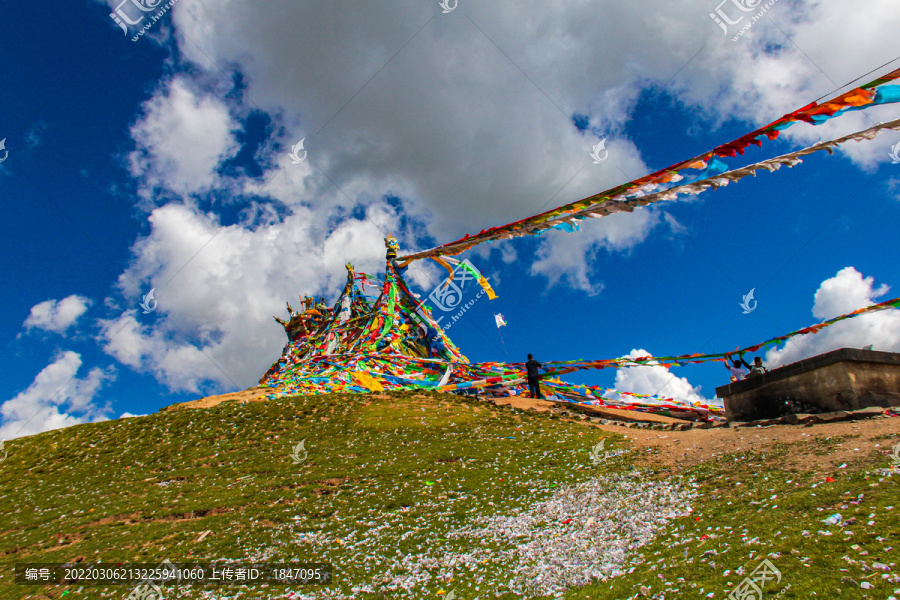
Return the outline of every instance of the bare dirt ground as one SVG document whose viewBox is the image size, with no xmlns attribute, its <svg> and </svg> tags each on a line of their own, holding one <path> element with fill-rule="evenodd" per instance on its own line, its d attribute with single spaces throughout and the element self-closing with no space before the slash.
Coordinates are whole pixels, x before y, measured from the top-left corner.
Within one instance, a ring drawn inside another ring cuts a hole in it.
<svg viewBox="0 0 900 600">
<path fill-rule="evenodd" d="M 196 400 L 172 405 L 164 408 L 163 411 L 169 411 L 185 409 L 204 408 L 210 408 L 222 402 L 228 402 L 228 401 L 241 403 L 248 402 L 258 402 L 266 400 L 265 394 L 269 392 L 268 388 L 254 387 L 243 391 L 220 395 L 206 397 Z"/>
<path fill-rule="evenodd" d="M 648 413 L 587 405 L 579 405 L 580 412 L 601 418 L 630 422 L 665 423 L 687 423 L 688 421 L 667 416 Z M 533 408 L 537 411 L 542 412 L 555 407 L 567 408 L 567 403 L 555 402 L 544 400 L 538 400 L 525 396 L 513 396 L 513 397 L 494 399 L 494 403 L 501 406 L 511 404 L 516 408 L 522 409 Z"/>
<path fill-rule="evenodd" d="M 815 444 L 833 439 L 846 437 L 820 456 L 806 452 L 788 460 L 786 466 L 819 473 L 832 472 L 844 463 L 848 463 L 873 451 L 890 455 L 892 446 L 900 440 L 900 418 L 893 417 L 811 425 L 776 425 L 764 427 L 697 429 L 676 432 L 626 428 L 615 425 L 599 425 L 577 420 L 585 425 L 626 436 L 639 451 L 654 446 L 660 451 L 650 460 L 670 466 L 688 467 L 727 453 L 743 451 L 761 452 L 772 448 L 778 443 L 807 442 Z M 538 411 L 548 410 L 553 403 L 521 397 L 498 399 L 494 402 L 499 405 L 510 404 L 519 409 L 533 408 Z M 631 411 L 603 408 L 601 412 L 610 413 L 606 418 L 615 419 L 618 412 L 631 417 Z M 660 416 L 652 419 L 661 422 L 684 422 Z"/>
<path fill-rule="evenodd" d="M 807 452 L 788 459 L 784 467 L 824 473 L 831 472 L 843 463 L 849 463 L 874 451 L 889 454 L 893 445 L 900 441 L 900 418 L 879 418 L 861 421 L 820 424 L 810 426 L 794 425 L 775 425 L 766 427 L 739 428 L 695 429 L 682 432 L 666 432 L 630 429 L 614 426 L 598 426 L 603 430 L 625 434 L 639 449 L 654 446 L 659 449 L 659 454 L 654 455 L 652 462 L 670 465 L 691 466 L 730 452 L 748 451 L 761 452 L 772 448 L 778 443 L 805 442 L 816 443 L 845 437 L 821 456 Z"/>
</svg>

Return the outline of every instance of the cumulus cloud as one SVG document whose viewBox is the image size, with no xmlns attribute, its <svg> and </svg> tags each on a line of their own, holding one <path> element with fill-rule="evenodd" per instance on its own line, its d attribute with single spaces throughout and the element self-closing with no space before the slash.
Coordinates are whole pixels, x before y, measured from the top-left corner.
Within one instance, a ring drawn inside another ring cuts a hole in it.
<svg viewBox="0 0 900 600">
<path fill-rule="evenodd" d="M 592 276 L 592 262 L 598 252 L 603 249 L 610 251 L 626 251 L 647 237 L 653 228 L 660 224 L 660 212 L 653 208 L 637 209 L 634 213 L 617 213 L 601 219 L 582 221 L 580 233 L 576 235 L 555 231 L 545 233 L 530 269 L 531 273 L 545 276 L 551 286 L 565 280 L 570 287 L 582 290 L 592 295 L 599 293 L 604 286 Z"/>
<path fill-rule="evenodd" d="M 219 390 L 249 387 L 257 382 L 287 341 L 282 329 L 271 316 L 285 317 L 285 301 L 301 294 L 335 296 L 346 281 L 345 263 L 351 262 L 358 271 L 375 274 L 384 267 L 384 232 L 397 229 L 396 213 L 386 205 L 371 206 L 361 218 L 344 220 L 330 231 L 307 209 L 300 207 L 282 221 L 263 224 L 254 229 L 239 225 L 222 226 L 216 219 L 189 206 L 171 204 L 154 210 L 149 219 L 151 232 L 134 245 L 135 262 L 119 279 L 120 292 L 136 306 L 146 289 L 136 287 L 136 282 L 146 282 L 146 288 L 155 287 L 156 310 L 145 316 L 134 308 L 109 319 L 100 320 L 100 339 L 106 352 L 130 368 L 150 372 L 173 391 L 199 392 L 207 385 Z M 410 268 L 410 280 L 430 283 L 430 273 Z"/>
<path fill-rule="evenodd" d="M 432 22 L 416 34 L 433 12 L 411 2 L 395 6 L 299 6 L 288 2 L 273 7 L 284 19 L 256 21 L 256 6 L 235 1 L 221 11 L 207 12 L 204 6 L 176 13 L 176 22 L 215 60 L 240 67 L 250 83 L 245 96 L 284 122 L 281 150 L 305 136 L 309 157 L 306 165 L 280 171 L 266 186 L 264 193 L 285 203 L 310 202 L 333 194 L 333 181 L 353 199 L 366 193 L 375 198 L 390 191 L 409 200 L 404 209 L 428 223 L 430 233 L 440 240 L 473 228 L 528 216 L 553 202 L 573 200 L 622 181 L 620 169 L 638 174 L 647 171 L 632 143 L 613 134 L 608 143 L 611 159 L 602 168 L 592 164 L 588 152 L 600 133 L 578 131 L 571 120 L 575 111 L 590 112 L 587 96 L 567 100 L 568 88 L 546 97 L 494 44 L 492 33 L 459 19 Z M 216 31 L 246 19 L 255 23 L 221 39 Z M 205 56 L 186 46 L 182 49 L 201 67 L 215 70 Z M 403 40 L 415 36 L 408 52 L 402 52 L 382 70 Z M 604 117 L 590 120 L 595 129 L 613 129 L 612 122 Z M 617 75 L 607 69 L 596 69 L 604 83 L 612 84 Z M 321 22 L 330 22 L 333 34 L 322 36 Z M 283 152 L 275 156 L 276 169 L 284 166 Z M 295 57 L 315 55 L 317 60 L 299 61 Z M 542 19 L 552 13 L 537 7 Z M 527 35 L 544 37 L 538 28 Z M 539 68 L 552 75 L 549 63 Z M 377 71 L 378 76 L 356 94 Z"/>
<path fill-rule="evenodd" d="M 228 108 L 222 100 L 193 88 L 190 80 L 185 76 L 176 76 L 161 86 L 160 91 L 144 104 L 142 117 L 132 126 L 131 133 L 137 147 L 128 157 L 128 165 L 132 175 L 140 179 L 144 188 L 141 192 L 148 196 L 158 186 L 176 193 L 185 194 L 210 189 L 217 180 L 217 171 L 224 159 L 231 158 L 239 148 L 233 133 L 239 127 L 231 116 Z"/>
<path fill-rule="evenodd" d="M 603 0 L 593 3 L 524 2 L 465 5 L 444 16 L 437 5 L 404 0 L 388 3 L 299 3 L 286 0 L 227 0 L 215 4 L 177 3 L 172 9 L 179 62 L 147 102 L 131 131 L 136 145 L 127 162 L 149 215 L 150 233 L 133 244 L 134 261 L 120 280 L 120 291 L 129 298 L 155 287 L 159 308 L 143 325 L 124 313 L 103 322 L 103 339 L 108 351 L 125 363 L 154 373 L 174 389 L 195 390 L 204 382 L 227 386 L 253 383 L 283 339 L 269 317 L 298 292 L 333 293 L 340 285 L 345 260 L 376 271 L 383 255 L 380 229 L 403 233 L 402 245 L 410 248 L 513 221 L 608 188 L 665 165 L 647 165 L 626 131 L 641 93 L 663 89 L 698 114 L 694 127 L 713 128 L 733 118 L 763 125 L 857 76 L 863 63 L 873 67 L 888 61 L 900 17 L 891 0 L 872 0 L 860 6 L 849 3 L 778 3 L 738 42 L 730 42 L 710 19 L 708 0 L 673 0 L 649 12 L 643 4 Z M 530 273 L 595 295 L 603 289 L 591 268 L 599 251 L 624 252 L 647 239 L 664 222 L 658 209 L 645 209 L 584 222 L 579 234 L 548 233 L 542 238 Z M 236 134 L 249 111 L 259 109 L 272 118 L 271 134 L 255 152 L 263 176 L 226 175 L 222 165 L 239 151 Z M 255 200 L 239 225 L 223 225 L 217 216 L 196 210 L 192 196 Z M 869 125 L 864 115 L 848 115 L 832 126 L 792 126 L 782 137 L 803 144 Z M 865 169 L 888 158 L 881 139 L 842 150 Z M 601 137 L 607 137 L 608 161 L 592 165 L 589 150 Z M 304 137 L 308 160 L 292 165 L 286 150 Z M 415 265 L 409 273 L 420 285 L 435 277 L 429 267 Z M 491 245 L 507 263 L 515 258 L 514 241 Z M 240 89 L 215 90 L 219 86 L 240 80 Z M 233 71 L 235 78 L 222 78 L 220 67 Z M 884 111 L 873 111 L 872 120 L 886 119 Z M 400 198 L 390 209 L 384 198 Z"/>
<path fill-rule="evenodd" d="M 750 31 L 749 39 L 724 44 L 726 53 L 707 56 L 703 67 L 711 71 L 711 80 L 706 86 L 693 79 L 681 90 L 680 97 L 706 107 L 721 120 L 735 115 L 761 125 L 839 88 L 845 92 L 853 86 L 845 86 L 863 73 L 896 59 L 885 45 L 900 22 L 900 13 L 892 9 L 893 0 L 873 0 L 860 7 L 831 2 L 778 3 L 765 14 L 776 23 L 756 23 Z M 849 114 L 821 126 L 795 125 L 781 135 L 806 146 L 821 139 L 829 139 L 897 118 L 895 107 L 885 106 Z M 839 151 L 865 169 L 871 169 L 888 160 L 888 152 L 894 136 L 885 134 L 872 141 L 847 144 Z M 853 83 L 855 87 L 897 67 L 895 62 L 891 67 L 869 75 Z M 720 85 L 727 80 L 727 93 L 711 95 L 709 85 Z"/>
<path fill-rule="evenodd" d="M 40 371 L 28 388 L 0 405 L 0 439 L 10 439 L 87 422 L 106 420 L 109 407 L 96 404 L 94 400 L 101 387 L 116 377 L 113 369 L 94 368 L 80 379 L 77 374 L 82 364 L 81 356 L 77 352 L 66 351 L 59 354 L 54 361 Z"/>
<path fill-rule="evenodd" d="M 737 44 L 721 38 L 705 0 L 675 0 L 652 12 L 639 3 L 602 2 L 559 6 L 536 2 L 463 6 L 452 14 L 440 16 L 438 7 L 409 1 L 363 6 L 347 2 L 309 5 L 269 0 L 261 11 L 258 2 L 234 0 L 218 6 L 174 6 L 180 50 L 199 67 L 213 73 L 225 63 L 247 74 L 247 96 L 266 110 L 284 118 L 288 143 L 308 133 L 307 148 L 341 178 L 364 177 L 376 184 L 387 171 L 409 182 L 423 203 L 446 219 L 471 225 L 465 209 L 478 205 L 480 216 L 506 218 L 511 208 L 533 209 L 549 196 L 539 197 L 543 189 L 554 190 L 584 161 L 574 160 L 573 145 L 584 159 L 590 144 L 570 124 L 574 113 L 586 114 L 593 129 L 618 132 L 629 119 L 639 93 L 650 85 L 669 83 L 668 90 L 686 102 L 707 108 L 713 123 L 735 117 L 766 123 L 860 75 L 860 56 L 874 67 L 893 58 L 889 42 L 900 20 L 891 0 L 874 0 L 861 7 L 830 3 L 778 4 Z M 824 134 L 821 129 L 797 127 L 786 134 L 810 140 Z M 867 121 L 863 116 L 844 117 L 854 127 Z M 600 177 L 583 183 L 595 192 Z"/>
<path fill-rule="evenodd" d="M 413 1 L 363 6 L 339 2 L 317 5 L 270 0 L 264 10 L 250 0 L 232 0 L 220 6 L 176 5 L 173 14 L 180 31 L 176 36 L 182 54 L 208 75 L 227 63 L 247 77 L 246 98 L 276 117 L 283 126 L 271 151 L 280 151 L 305 136 L 310 159 L 306 167 L 280 173 L 266 188 L 266 194 L 288 204 L 332 195 L 332 181 L 353 198 L 367 193 L 375 198 L 389 191 L 410 200 L 404 209 L 428 223 L 428 231 L 439 240 L 535 214 L 550 198 L 555 205 L 594 193 L 650 170 L 623 132 L 641 92 L 662 85 L 681 102 L 703 108 L 700 126 L 716 125 L 734 117 L 762 125 L 857 76 L 862 55 L 874 66 L 890 59 L 890 43 L 900 19 L 887 0 L 875 0 L 863 7 L 830 3 L 778 4 L 740 40 L 733 44 L 710 19 L 706 0 L 675 0 L 652 12 L 637 3 L 599 2 L 604 19 L 596 19 L 598 5 L 571 3 L 561 7 L 538 2 L 464 6 L 450 15 Z M 548 237 L 542 247 L 542 263 L 533 272 L 593 293 L 599 288 L 588 282 L 591 261 L 599 246 L 616 252 L 644 241 L 653 219 L 639 211 L 617 220 L 622 244 L 609 244 L 612 226 L 594 227 L 593 242 L 568 242 L 561 236 Z M 804 143 L 866 126 L 868 117 L 848 114 L 841 125 L 793 127 L 782 136 Z M 880 145 L 867 143 L 844 150 L 863 166 L 887 159 Z M 602 136 L 609 136 L 610 159 L 601 167 L 589 164 L 588 150 Z M 577 114 L 587 118 L 588 131 L 578 131 L 571 120 Z"/>
<path fill-rule="evenodd" d="M 807 358 L 844 347 L 860 348 L 872 345 L 874 350 L 900 352 L 900 310 L 890 309 L 841 321 L 815 334 L 796 336 L 782 348 L 773 348 L 767 352 L 765 364 L 769 368 L 775 368 Z M 890 289 L 887 285 L 875 286 L 873 277 L 865 277 L 853 267 L 845 267 L 834 276 L 822 282 L 814 297 L 813 316 L 820 321 L 829 319 L 877 303 Z"/>
<path fill-rule="evenodd" d="M 616 370 L 615 390 L 666 397 L 689 402 L 709 403 L 710 401 L 702 395 L 700 386 L 694 387 L 687 378 L 674 376 L 668 368 L 655 364 L 651 365 L 623 368 Z M 635 349 L 622 358 L 634 358 L 652 355 L 644 349 Z"/>
<path fill-rule="evenodd" d="M 29 315 L 22 325 L 27 329 L 39 329 L 61 334 L 75 324 L 92 303 L 90 299 L 77 295 L 71 295 L 60 300 L 51 299 L 40 303 L 32 307 Z"/>
</svg>

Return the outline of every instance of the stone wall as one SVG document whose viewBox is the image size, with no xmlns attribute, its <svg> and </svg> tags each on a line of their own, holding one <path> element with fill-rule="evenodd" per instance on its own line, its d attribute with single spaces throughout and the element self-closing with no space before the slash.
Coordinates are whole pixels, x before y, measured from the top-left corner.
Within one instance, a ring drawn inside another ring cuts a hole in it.
<svg viewBox="0 0 900 600">
<path fill-rule="evenodd" d="M 731 421 L 746 421 L 775 418 L 797 412 L 820 412 L 851 411 L 873 406 L 900 406 L 900 353 L 896 353 L 851 349 L 840 349 L 775 369 L 766 374 L 751 377 L 716 389 L 717 395 L 724 400 L 727 418 Z"/>
</svg>

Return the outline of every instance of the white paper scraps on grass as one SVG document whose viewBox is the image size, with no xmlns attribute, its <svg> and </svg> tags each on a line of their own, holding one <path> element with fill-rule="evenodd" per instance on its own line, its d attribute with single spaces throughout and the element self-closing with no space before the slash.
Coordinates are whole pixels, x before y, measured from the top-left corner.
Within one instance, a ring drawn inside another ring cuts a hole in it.
<svg viewBox="0 0 900 600">
<path fill-rule="evenodd" d="M 471 523 L 448 534 L 450 540 L 467 542 L 467 552 L 454 552 L 438 544 L 419 553 L 406 554 L 390 568 L 373 577 L 407 592 L 433 580 L 432 570 L 467 568 L 486 561 L 492 565 L 480 583 L 495 591 L 508 591 L 525 598 L 560 594 L 563 590 L 619 576 L 641 561 L 635 550 L 649 543 L 670 520 L 691 514 L 691 501 L 698 496 L 693 482 L 679 482 L 645 478 L 635 474 L 619 474 L 589 480 L 580 484 L 558 488 L 549 499 L 506 515 L 473 516 Z"/>
</svg>

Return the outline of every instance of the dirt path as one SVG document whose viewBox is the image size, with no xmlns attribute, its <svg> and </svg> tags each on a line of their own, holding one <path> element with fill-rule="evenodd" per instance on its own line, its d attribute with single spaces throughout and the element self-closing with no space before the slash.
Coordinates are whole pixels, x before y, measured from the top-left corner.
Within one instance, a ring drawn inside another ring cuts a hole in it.
<svg viewBox="0 0 900 600">
<path fill-rule="evenodd" d="M 865 420 L 811 425 L 777 425 L 762 427 L 695 429 L 677 432 L 627 428 L 615 425 L 599 425 L 579 420 L 575 422 L 625 436 L 640 450 L 655 446 L 660 451 L 651 458 L 653 463 L 662 463 L 669 466 L 688 467 L 727 453 L 751 450 L 757 452 L 773 448 L 776 444 L 803 441 L 815 444 L 834 438 L 848 437 L 828 450 L 828 454 L 820 456 L 810 453 L 788 459 L 786 466 L 819 473 L 831 472 L 843 463 L 850 463 L 856 458 L 877 451 L 889 456 L 893 446 L 900 441 L 900 418 L 875 418 Z M 554 403 L 528 398 L 517 397 L 497 399 L 493 403 L 500 405 L 510 404 L 519 409 L 533 408 L 541 412 L 551 409 Z M 602 418 L 615 419 L 620 416 L 635 416 L 632 411 L 605 408 L 597 411 Z M 661 422 L 684 422 L 676 419 L 642 413 L 641 420 Z"/>
<path fill-rule="evenodd" d="M 785 466 L 821 473 L 831 472 L 842 463 L 849 463 L 874 451 L 888 455 L 895 444 L 900 441 L 900 418 L 878 418 L 861 421 L 820 424 L 807 427 L 799 425 L 776 425 L 765 427 L 739 428 L 696 429 L 680 432 L 665 432 L 636 429 L 627 429 L 617 426 L 595 425 L 603 430 L 623 434 L 640 449 L 655 447 L 659 449 L 659 454 L 653 456 L 653 462 L 682 467 L 691 466 L 730 452 L 749 451 L 759 452 L 773 448 L 777 443 L 808 442 L 815 444 L 835 438 L 847 436 L 821 456 L 808 452 L 787 459 Z"/>
<path fill-rule="evenodd" d="M 220 403 L 229 401 L 241 403 L 248 402 L 258 402 L 266 400 L 265 394 L 270 392 L 269 388 L 254 387 L 243 391 L 214 396 L 204 397 L 197 400 L 175 404 L 165 407 L 162 411 L 169 411 L 185 409 L 202 408 L 209 408 L 215 406 Z"/>
</svg>

